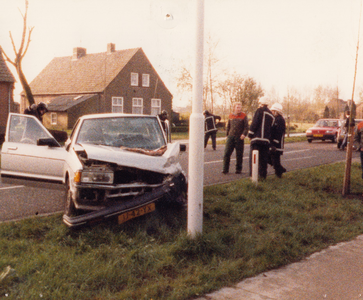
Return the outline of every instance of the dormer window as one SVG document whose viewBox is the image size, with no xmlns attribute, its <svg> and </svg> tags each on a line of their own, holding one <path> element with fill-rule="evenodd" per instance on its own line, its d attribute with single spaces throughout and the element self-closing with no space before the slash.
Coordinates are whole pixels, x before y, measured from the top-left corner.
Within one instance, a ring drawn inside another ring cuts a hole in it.
<svg viewBox="0 0 363 300">
<path fill-rule="evenodd" d="M 142 74 L 142 86 L 145 87 L 149 87 L 150 85 L 150 75 L 148 74 Z"/>
<path fill-rule="evenodd" d="M 131 73 L 131 86 L 138 86 L 139 84 L 139 80 L 138 73 Z"/>
</svg>

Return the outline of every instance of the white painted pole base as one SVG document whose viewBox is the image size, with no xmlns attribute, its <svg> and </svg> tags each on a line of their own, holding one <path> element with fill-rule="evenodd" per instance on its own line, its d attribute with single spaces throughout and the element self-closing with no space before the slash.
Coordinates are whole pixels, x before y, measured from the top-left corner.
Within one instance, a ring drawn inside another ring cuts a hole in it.
<svg viewBox="0 0 363 300">
<path fill-rule="evenodd" d="M 251 178 L 253 182 L 257 184 L 258 182 L 258 174 L 259 156 L 259 151 L 257 150 L 253 150 L 252 153 L 252 176 Z"/>
</svg>

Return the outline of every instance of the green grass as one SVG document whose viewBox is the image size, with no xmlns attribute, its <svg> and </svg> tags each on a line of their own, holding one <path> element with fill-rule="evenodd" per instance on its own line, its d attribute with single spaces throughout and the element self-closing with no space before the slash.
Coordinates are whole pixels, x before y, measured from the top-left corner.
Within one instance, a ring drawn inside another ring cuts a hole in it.
<svg viewBox="0 0 363 300">
<path fill-rule="evenodd" d="M 282 179 L 272 176 L 256 185 L 247 178 L 227 184 L 205 187 L 204 192 L 204 209 L 203 234 L 192 240 L 187 234 L 187 213 L 171 207 L 161 207 L 155 212 L 119 225 L 108 223 L 78 230 L 69 230 L 61 221 L 62 216 L 58 214 L 50 217 L 40 217 L 0 224 L 0 275 L 9 265 L 12 269 L 6 277 L 0 281 L 0 297 L 7 295 L 7 299 L 107 299 L 188 299 L 223 287 L 232 285 L 247 277 L 300 260 L 310 254 L 339 242 L 350 240 L 363 233 L 363 210 L 361 193 L 363 189 L 360 165 L 356 163 L 352 164 L 351 183 L 351 194 L 343 199 L 341 192 L 345 166 L 340 163 L 286 173 Z"/>
</svg>

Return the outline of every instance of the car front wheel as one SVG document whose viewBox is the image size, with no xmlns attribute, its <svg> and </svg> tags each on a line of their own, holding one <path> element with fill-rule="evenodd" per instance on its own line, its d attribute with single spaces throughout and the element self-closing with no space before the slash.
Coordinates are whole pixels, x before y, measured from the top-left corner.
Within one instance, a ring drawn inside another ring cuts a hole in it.
<svg viewBox="0 0 363 300">
<path fill-rule="evenodd" d="M 65 202 L 65 212 L 64 210 L 65 215 L 70 216 L 75 216 L 76 214 L 76 208 L 73 201 L 72 197 L 72 193 L 70 189 L 70 185 L 68 180 L 67 179 L 66 185 Z"/>
<path fill-rule="evenodd" d="M 311 143 L 312 141 L 312 139 L 308 139 L 308 142 Z"/>
</svg>

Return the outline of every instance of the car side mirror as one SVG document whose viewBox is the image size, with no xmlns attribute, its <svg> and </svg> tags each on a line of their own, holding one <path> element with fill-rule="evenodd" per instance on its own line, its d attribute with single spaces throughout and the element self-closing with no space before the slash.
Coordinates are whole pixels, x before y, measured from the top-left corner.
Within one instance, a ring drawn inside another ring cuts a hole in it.
<svg viewBox="0 0 363 300">
<path fill-rule="evenodd" d="M 67 132 L 58 130 L 53 130 L 49 129 L 48 131 L 51 133 L 58 143 L 63 143 L 67 141 L 68 137 L 68 136 Z"/>
<path fill-rule="evenodd" d="M 181 152 L 185 152 L 186 150 L 186 145 L 184 144 L 180 144 L 180 150 Z"/>
<path fill-rule="evenodd" d="M 60 144 L 53 138 L 41 138 L 37 140 L 37 145 L 40 146 L 58 147 L 60 147 Z"/>
</svg>

